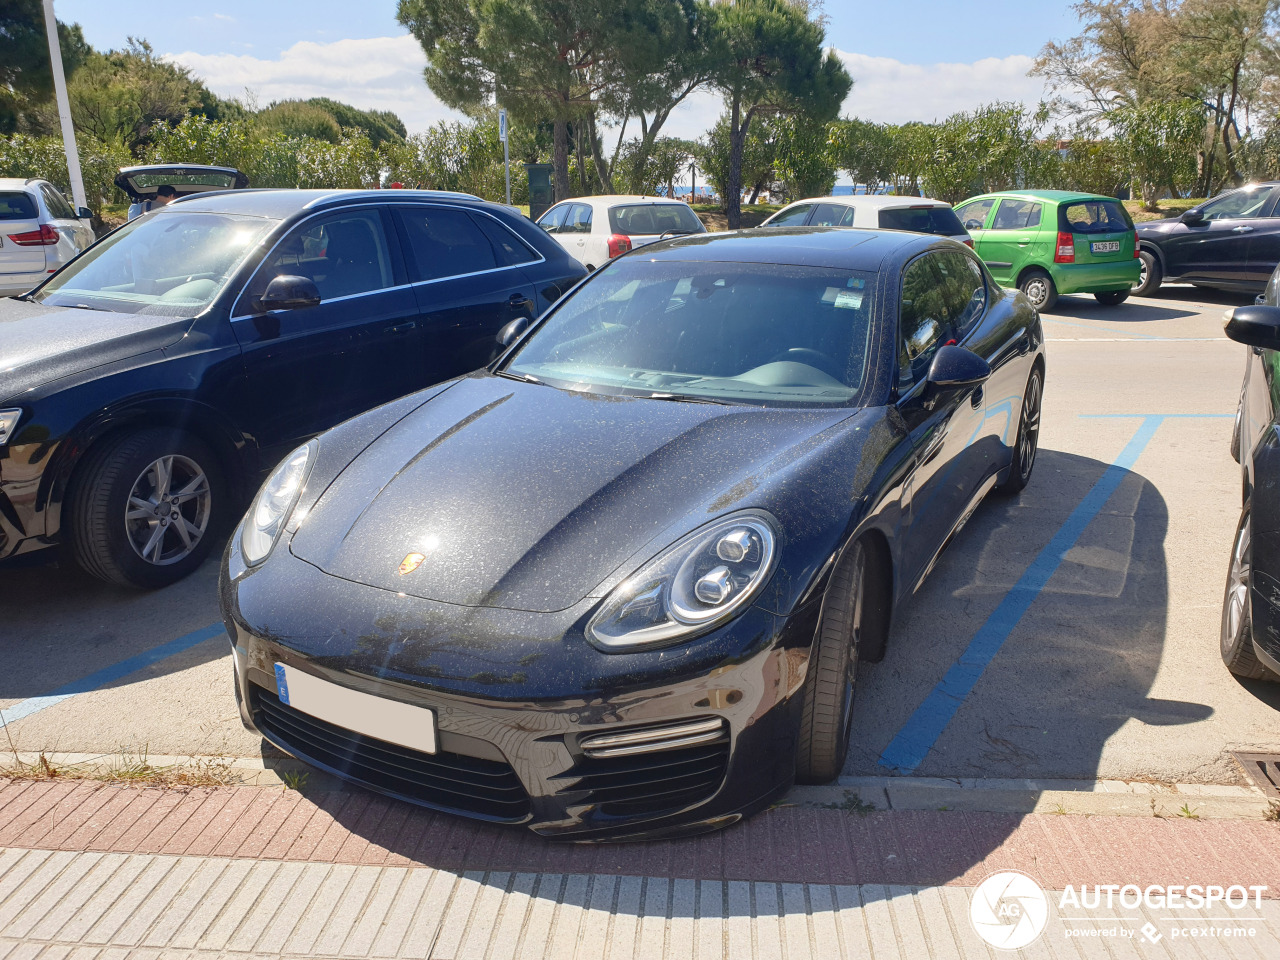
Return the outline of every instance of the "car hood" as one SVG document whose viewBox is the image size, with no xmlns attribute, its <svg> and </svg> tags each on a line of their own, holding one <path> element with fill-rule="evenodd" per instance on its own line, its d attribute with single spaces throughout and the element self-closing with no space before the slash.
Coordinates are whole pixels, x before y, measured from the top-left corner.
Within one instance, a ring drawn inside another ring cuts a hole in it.
<svg viewBox="0 0 1280 960">
<path fill-rule="evenodd" d="M 71 374 L 161 348 L 177 341 L 191 324 L 191 320 L 45 305 L 12 298 L 0 298 L 0 402 Z"/>
<path fill-rule="evenodd" d="M 800 456 L 799 449 L 858 411 L 762 409 L 588 394 L 479 374 L 468 377 L 411 413 L 371 444 L 338 475 L 306 514 L 291 542 L 291 552 L 333 576 L 430 600 L 466 606 L 549 612 L 564 610 L 588 596 L 597 596 L 620 565 L 640 563 L 682 533 L 726 511 L 753 506 L 770 474 Z M 426 557 L 416 569 L 401 574 L 402 561 L 415 552 Z"/>
</svg>

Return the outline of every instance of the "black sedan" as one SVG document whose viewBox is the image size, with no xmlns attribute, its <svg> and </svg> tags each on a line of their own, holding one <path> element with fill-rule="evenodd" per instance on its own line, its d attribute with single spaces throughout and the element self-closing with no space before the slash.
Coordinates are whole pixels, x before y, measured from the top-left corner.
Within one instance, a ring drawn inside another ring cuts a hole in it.
<svg viewBox="0 0 1280 960">
<path fill-rule="evenodd" d="M 1280 431 L 1275 396 L 1280 383 L 1280 266 L 1274 272 L 1259 303 L 1227 312 L 1226 333 L 1233 339 L 1250 347 L 1230 452 L 1241 463 L 1243 504 L 1232 549 L 1222 612 L 1221 654 L 1229 670 L 1245 679 L 1280 680 Z"/>
<path fill-rule="evenodd" d="M 1183 213 L 1180 217 L 1139 223 L 1137 229 L 1142 272 L 1134 293 L 1141 296 L 1152 295 L 1164 281 L 1189 282 L 1198 286 L 1253 293 L 1262 291 L 1280 259 L 1280 182 L 1253 183 L 1224 193 Z"/>
<path fill-rule="evenodd" d="M 1044 372 L 1041 324 L 1024 295 L 999 288 L 970 250 L 953 241 L 905 233 L 803 228 L 681 238 L 643 248 L 604 267 L 521 336 L 519 321 L 503 333 L 516 342 L 494 366 L 359 416 L 295 451 L 266 483 L 228 547 L 220 586 L 244 722 L 281 749 L 333 773 L 412 802 L 573 838 L 652 836 L 723 826 L 773 800 L 795 780 L 822 782 L 838 776 L 847 753 L 856 662 L 881 658 L 895 606 L 909 597 L 988 490 L 1021 491 L 1035 463 Z"/>
<path fill-rule="evenodd" d="M 184 197 L 111 233 L 23 298 L 0 300 L 0 559 L 63 544 L 86 570 L 110 582 L 154 588 L 183 577 L 205 558 L 219 529 L 228 530 L 265 475 L 295 445 L 357 413 L 486 364 L 495 356 L 494 334 L 515 318 L 536 316 L 586 271 L 546 234 L 513 210 L 460 194 L 401 191 L 233 191 Z"/>
</svg>

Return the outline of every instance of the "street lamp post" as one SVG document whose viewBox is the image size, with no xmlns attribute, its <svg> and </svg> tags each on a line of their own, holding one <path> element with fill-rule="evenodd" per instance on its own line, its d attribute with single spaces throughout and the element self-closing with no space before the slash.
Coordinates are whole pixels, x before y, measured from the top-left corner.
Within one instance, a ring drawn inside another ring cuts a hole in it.
<svg viewBox="0 0 1280 960">
<path fill-rule="evenodd" d="M 78 213 L 81 208 L 87 207 L 87 203 L 71 115 L 55 15 L 52 0 L 43 0 L 43 4 L 57 105 L 73 198 Z"/>
</svg>

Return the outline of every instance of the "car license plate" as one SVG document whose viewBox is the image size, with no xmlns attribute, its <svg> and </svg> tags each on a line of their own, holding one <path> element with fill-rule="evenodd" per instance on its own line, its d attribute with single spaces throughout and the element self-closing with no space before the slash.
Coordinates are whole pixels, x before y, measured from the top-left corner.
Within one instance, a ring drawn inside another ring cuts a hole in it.
<svg viewBox="0 0 1280 960">
<path fill-rule="evenodd" d="M 1120 246 L 1119 241 L 1091 242 L 1091 252 L 1094 254 L 1119 252 Z"/>
<path fill-rule="evenodd" d="M 304 713 L 360 734 L 423 752 L 434 754 L 437 750 L 434 712 L 429 709 L 371 695 L 329 682 L 284 664 L 275 663 L 277 694 L 282 702 Z"/>
</svg>

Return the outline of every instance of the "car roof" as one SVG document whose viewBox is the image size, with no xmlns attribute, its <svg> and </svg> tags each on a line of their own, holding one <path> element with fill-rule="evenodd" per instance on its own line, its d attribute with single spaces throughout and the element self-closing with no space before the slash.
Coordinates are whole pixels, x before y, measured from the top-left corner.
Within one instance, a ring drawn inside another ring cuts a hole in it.
<svg viewBox="0 0 1280 960">
<path fill-rule="evenodd" d="M 274 188 L 254 189 L 246 189 L 203 192 L 176 200 L 165 209 L 255 215 L 281 219 L 305 210 L 317 209 L 346 202 L 377 201 L 393 203 L 445 199 L 486 206 L 499 206 L 469 194 L 440 191 L 418 190 L 331 190 Z"/>
<path fill-rule="evenodd" d="M 632 203 L 647 203 L 688 205 L 683 200 L 665 197 L 638 195 L 598 195 L 596 196 L 574 197 L 561 202 L 576 202 L 590 205 L 594 208 L 599 208 Z"/>
<path fill-rule="evenodd" d="M 969 199 L 992 198 L 1019 198 L 1032 199 L 1055 203 L 1060 203 L 1084 200 L 1107 200 L 1119 202 L 1117 198 L 1093 193 L 1077 191 L 1047 190 L 1009 190 L 985 194 Z"/>
<path fill-rule="evenodd" d="M 832 202 L 847 205 L 858 205 L 880 209 L 895 209 L 927 206 L 950 207 L 947 202 L 925 197 L 913 197 L 901 195 L 862 194 L 858 195 L 847 194 L 808 198 L 795 201 L 787 206 L 793 206 L 800 203 Z"/>
<path fill-rule="evenodd" d="M 784 227 L 768 230 L 753 229 L 709 234 L 693 234 L 638 248 L 640 252 L 627 255 L 667 260 L 696 260 L 801 265 L 876 272 L 887 257 L 895 254 L 903 258 L 944 241 L 941 237 L 904 231 L 830 227 Z"/>
<path fill-rule="evenodd" d="M 36 183 L 47 182 L 37 178 L 0 178 L 0 189 L 9 190 L 22 190 L 27 187 Z"/>
</svg>

